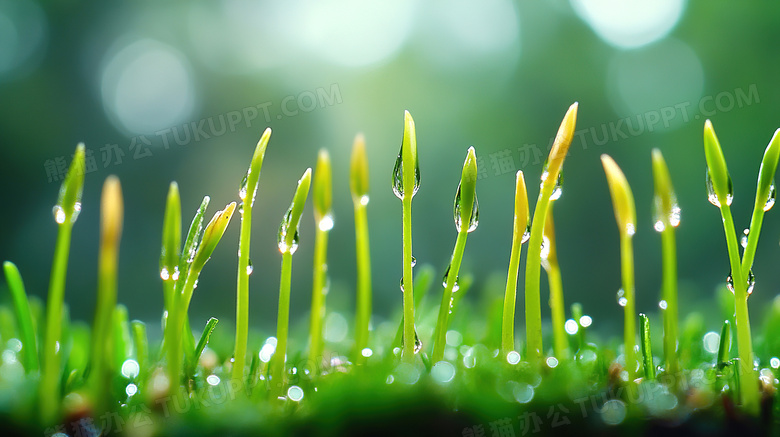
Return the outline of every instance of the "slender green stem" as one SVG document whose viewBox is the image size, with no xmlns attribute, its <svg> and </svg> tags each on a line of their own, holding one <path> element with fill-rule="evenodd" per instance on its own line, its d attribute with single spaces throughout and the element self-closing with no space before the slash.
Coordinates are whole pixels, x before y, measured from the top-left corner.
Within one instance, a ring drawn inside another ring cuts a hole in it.
<svg viewBox="0 0 780 437">
<path fill-rule="evenodd" d="M 651 337 L 649 319 L 645 314 L 641 313 L 640 314 L 641 349 L 643 358 L 643 364 L 645 373 L 645 377 L 649 380 L 655 380 L 655 367 L 653 359 L 651 344 Z"/>
<path fill-rule="evenodd" d="M 43 423 L 53 423 L 56 419 L 59 409 L 61 392 L 60 381 L 60 372 L 61 368 L 57 345 L 61 337 L 62 321 L 62 313 L 64 301 L 64 290 L 71 237 L 72 225 L 66 221 L 60 225 L 56 244 L 51 276 L 46 312 L 46 327 L 42 352 L 43 364 L 40 388 L 40 402 L 41 414 Z"/>
<path fill-rule="evenodd" d="M 747 282 L 742 273 L 742 265 L 739 255 L 737 239 L 730 207 L 724 202 L 720 208 L 722 215 L 732 273 L 733 285 L 735 297 L 736 325 L 738 347 L 740 382 L 740 390 L 743 406 L 749 413 L 756 414 L 759 408 L 759 396 L 757 384 L 751 383 L 751 381 L 756 381 L 755 373 L 753 366 L 752 340 L 747 303 Z"/>
<path fill-rule="evenodd" d="M 195 283 L 200 272 L 191 268 L 188 273 L 183 286 L 182 293 L 175 296 L 173 312 L 169 312 L 168 321 L 166 328 L 166 337 L 169 341 L 168 346 L 168 370 L 171 396 L 178 395 L 182 380 L 182 373 L 183 369 L 182 362 L 183 355 L 182 346 L 185 322 Z"/>
<path fill-rule="evenodd" d="M 17 268 L 12 262 L 6 261 L 3 265 L 7 284 L 11 294 L 16 313 L 16 317 L 23 345 L 22 352 L 24 366 L 26 373 L 37 372 L 39 369 L 39 361 L 35 330 L 29 303 L 21 276 Z"/>
<path fill-rule="evenodd" d="M 315 234 L 315 240 L 313 270 L 312 302 L 311 306 L 310 323 L 310 334 L 309 357 L 318 364 L 322 361 L 323 353 L 323 320 L 325 313 L 325 299 L 327 275 L 327 257 L 328 237 L 329 231 L 317 226 Z"/>
<path fill-rule="evenodd" d="M 544 184 L 534 211 L 526 263 L 525 286 L 526 348 L 529 359 L 536 360 L 540 359 L 543 354 L 541 319 L 540 280 L 541 272 L 541 248 L 543 237 L 544 226 L 550 202 L 549 198 L 552 193 L 554 186 L 548 184 Z"/>
<path fill-rule="evenodd" d="M 243 381 L 245 371 L 248 330 L 249 284 L 249 262 L 252 215 L 252 202 L 244 202 L 239 241 L 239 255 L 237 279 L 236 327 L 236 332 L 234 358 L 232 373 L 232 379 L 236 381 Z"/>
<path fill-rule="evenodd" d="M 624 351 L 626 367 L 629 377 L 629 383 L 633 382 L 637 377 L 636 370 L 635 346 L 636 338 L 635 293 L 634 270 L 634 258 L 632 240 L 632 235 L 626 232 L 621 231 L 620 237 L 621 251 L 621 272 L 624 295 L 626 302 L 624 309 L 625 316 L 624 321 Z"/>
<path fill-rule="evenodd" d="M 292 261 L 292 252 L 284 252 L 282 257 L 279 300 L 277 326 L 277 343 L 275 352 L 272 358 L 271 367 L 272 398 L 284 395 L 285 377 L 285 368 L 288 333 Z"/>
<path fill-rule="evenodd" d="M 661 234 L 662 243 L 663 285 L 662 299 L 666 302 L 666 308 L 662 312 L 664 331 L 664 355 L 666 359 L 666 372 L 674 376 L 673 383 L 676 387 L 680 370 L 677 351 L 678 327 L 677 269 L 676 248 L 675 228 L 667 223 Z"/>
<path fill-rule="evenodd" d="M 544 233 L 547 238 L 546 245 L 547 257 L 543 262 L 543 266 L 547 272 L 550 294 L 549 305 L 551 310 L 553 334 L 553 350 L 556 357 L 560 360 L 568 359 L 570 355 L 569 352 L 567 335 L 565 331 L 565 313 L 561 271 L 557 256 L 557 252 L 553 214 L 553 209 L 554 203 L 551 203 L 548 213 Z"/>
<path fill-rule="evenodd" d="M 465 224 L 458 233 L 455 246 L 449 266 L 449 271 L 439 311 L 438 319 L 434 335 L 434 343 L 432 357 L 432 362 L 435 363 L 443 359 L 446 342 L 446 334 L 448 326 L 449 315 L 451 311 L 451 302 L 453 295 L 453 290 L 456 284 L 468 234 L 468 224 Z"/>
<path fill-rule="evenodd" d="M 512 245 L 504 299 L 502 325 L 502 355 L 506 355 L 515 349 L 514 334 L 514 328 L 516 300 L 516 293 L 520 258 L 521 254 L 523 233 L 516 230 L 513 233 Z"/>
<path fill-rule="evenodd" d="M 131 323 L 131 327 L 135 352 L 136 360 L 139 366 L 139 370 L 138 381 L 142 382 L 145 381 L 146 372 L 149 367 L 149 353 L 148 338 L 146 326 L 143 322 L 134 319 Z"/>
<path fill-rule="evenodd" d="M 415 348 L 414 307 L 413 281 L 412 264 L 412 238 L 411 213 L 412 193 L 408 192 L 402 200 L 403 212 L 403 281 L 404 288 L 403 293 L 403 303 L 404 325 L 402 359 L 407 362 L 412 362 L 414 358 Z"/>
<path fill-rule="evenodd" d="M 369 325 L 372 308 L 372 294 L 371 271 L 367 211 L 367 206 L 360 198 L 354 204 L 357 264 L 357 298 L 356 307 L 357 315 L 356 319 L 355 354 L 355 362 L 360 364 L 365 362 L 365 358 L 362 354 L 363 349 L 368 346 Z"/>
</svg>

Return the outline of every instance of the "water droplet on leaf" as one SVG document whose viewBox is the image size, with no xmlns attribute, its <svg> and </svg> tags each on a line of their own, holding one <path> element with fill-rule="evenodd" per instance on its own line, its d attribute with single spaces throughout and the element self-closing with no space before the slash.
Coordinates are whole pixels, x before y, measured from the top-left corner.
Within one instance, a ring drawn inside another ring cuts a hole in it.
<svg viewBox="0 0 780 437">
<path fill-rule="evenodd" d="M 617 295 L 617 301 L 620 306 L 624 307 L 626 306 L 628 302 L 626 297 L 625 296 L 625 292 L 622 288 L 618 290 Z"/>
<path fill-rule="evenodd" d="M 774 205 L 776 201 L 776 188 L 774 183 L 773 181 L 770 187 L 770 192 L 766 202 L 763 208 L 765 212 L 771 210 Z"/>
<path fill-rule="evenodd" d="M 721 202 L 716 193 L 714 187 L 712 179 L 708 168 L 707 167 L 706 176 L 706 185 L 708 197 L 709 202 L 715 206 L 721 208 Z M 728 177 L 728 191 L 725 204 L 728 206 L 732 204 L 733 198 L 733 186 L 732 181 L 730 175 Z"/>
<path fill-rule="evenodd" d="M 403 176 L 403 147 L 398 155 L 393 171 L 393 179 L 392 187 L 395 194 L 399 199 L 403 199 L 404 195 Z M 420 181 L 419 162 L 416 162 L 414 184 L 412 195 L 413 197 L 419 189 Z"/>
<path fill-rule="evenodd" d="M 462 210 L 461 205 L 461 187 L 459 183 L 457 190 L 453 208 L 456 231 L 461 232 L 463 220 L 468 213 L 469 220 L 467 232 L 473 232 L 478 227 L 479 219 L 479 202 L 475 194 L 474 199 L 470 213 Z"/>
<path fill-rule="evenodd" d="M 248 259 L 248 263 L 246 267 L 246 273 L 247 275 L 251 275 L 253 271 L 253 265 L 251 259 Z"/>
</svg>

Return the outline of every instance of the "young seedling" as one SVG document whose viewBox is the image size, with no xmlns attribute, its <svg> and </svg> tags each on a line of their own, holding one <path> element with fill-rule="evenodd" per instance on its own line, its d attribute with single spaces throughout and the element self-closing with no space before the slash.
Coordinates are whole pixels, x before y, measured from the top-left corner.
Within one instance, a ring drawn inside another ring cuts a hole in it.
<svg viewBox="0 0 780 437">
<path fill-rule="evenodd" d="M 569 358 L 569 353 L 568 342 L 565 329 L 565 314 L 561 272 L 557 256 L 553 210 L 554 202 L 551 202 L 549 208 L 546 224 L 544 230 L 544 247 L 541 254 L 543 268 L 547 271 L 550 293 L 549 305 L 551 310 L 553 334 L 553 351 L 558 360 L 564 360 Z"/>
<path fill-rule="evenodd" d="M 60 384 L 60 363 L 61 357 L 58 353 L 58 344 L 61 340 L 62 319 L 66 274 L 67 269 L 72 228 L 80 213 L 85 169 L 85 146 L 79 143 L 67 174 L 61 186 L 57 203 L 53 209 L 54 218 L 59 227 L 52 268 L 46 310 L 46 326 L 42 349 L 42 371 L 39 389 L 41 422 L 49 425 L 57 419 L 60 407 L 60 399 L 62 395 Z"/>
<path fill-rule="evenodd" d="M 110 376 L 108 369 L 105 351 L 111 349 L 111 339 L 108 334 L 110 330 L 112 316 L 117 304 L 117 268 L 120 242 L 123 224 L 123 201 L 121 187 L 118 177 L 109 176 L 104 183 L 101 200 L 101 233 L 98 275 L 98 292 L 92 337 L 89 379 L 93 389 L 96 404 L 100 406 L 104 405 L 105 387 L 109 386 Z"/>
<path fill-rule="evenodd" d="M 666 364 L 666 373 L 675 376 L 672 380 L 675 387 L 680 370 L 677 351 L 678 337 L 677 270 L 675 227 L 679 225 L 681 211 L 674 190 L 666 163 L 659 149 L 653 149 L 652 154 L 652 164 L 655 190 L 654 199 L 654 229 L 661 234 L 662 244 L 662 258 L 663 272 L 661 300 L 659 306 L 662 311 L 664 334 L 664 353 Z"/>
<path fill-rule="evenodd" d="M 166 331 L 166 341 L 169 347 L 168 356 L 168 361 L 171 395 L 177 395 L 181 384 L 182 366 L 182 343 L 181 338 L 184 333 L 189 305 L 200 273 L 212 254 L 223 235 L 231 219 L 236 206 L 235 201 L 228 204 L 224 210 L 217 211 L 203 231 L 203 235 L 198 245 L 197 241 L 205 207 L 208 203 L 207 195 L 193 221 L 182 256 L 183 262 L 179 264 L 180 272 L 185 275 L 182 285 L 179 285 L 181 278 L 177 281 L 174 299 L 174 309 L 173 314 L 169 315 Z M 187 335 L 192 336 L 188 331 Z"/>
<path fill-rule="evenodd" d="M 731 272 L 727 280 L 728 285 L 735 297 L 735 316 L 739 364 L 738 372 L 741 401 L 744 409 L 751 414 L 757 414 L 759 409 L 759 395 L 757 385 L 751 382 L 756 380 L 753 364 L 753 355 L 752 340 L 747 301 L 752 292 L 755 280 L 751 270 L 760 233 L 764 212 L 772 208 L 775 202 L 774 176 L 780 154 L 780 140 L 776 131 L 765 152 L 759 173 L 754 209 L 742 260 L 740 258 L 736 233 L 730 207 L 733 197 L 733 187 L 722 150 L 711 123 L 707 119 L 704 130 L 704 145 L 707 164 L 707 173 L 706 184 L 709 201 L 721 211 L 727 244 Z"/>
<path fill-rule="evenodd" d="M 624 348 L 625 364 L 628 375 L 629 385 L 637 378 L 636 372 L 637 366 L 634 349 L 636 339 L 635 314 L 634 258 L 632 241 L 636 228 L 636 216 L 634 198 L 629 185 L 623 173 L 611 157 L 602 154 L 601 159 L 607 178 L 620 237 L 621 255 L 621 268 L 622 286 L 617 296 L 619 305 L 623 306 L 625 310 L 624 329 Z"/>
<path fill-rule="evenodd" d="M 372 308 L 372 294 L 371 271 L 367 211 L 367 206 L 369 202 L 369 173 L 364 138 L 362 134 L 356 137 L 354 142 L 351 159 L 350 174 L 350 188 L 354 211 L 356 243 L 357 291 L 356 306 L 356 323 L 354 361 L 357 364 L 365 363 L 366 358 L 362 352 L 368 347 L 369 325 Z"/>
<path fill-rule="evenodd" d="M 312 299 L 310 315 L 309 357 L 317 364 L 323 360 L 323 319 L 325 315 L 325 300 L 327 292 L 327 258 L 328 236 L 334 225 L 332 210 L 332 185 L 331 164 L 329 154 L 325 149 L 321 149 L 315 169 L 312 189 L 314 217 L 316 226 L 312 283 Z M 321 368 L 316 364 L 315 368 Z"/>
<path fill-rule="evenodd" d="M 401 147 L 393 171 L 392 187 L 395 194 L 402 202 L 403 238 L 403 277 L 401 282 L 403 297 L 404 331 L 403 336 L 402 359 L 406 362 L 412 362 L 417 349 L 415 339 L 413 277 L 412 270 L 413 266 L 412 245 L 411 210 L 412 199 L 418 190 L 420 183 L 420 176 L 415 129 L 415 125 L 410 113 L 406 110 L 404 121 L 404 130 Z"/>
<path fill-rule="evenodd" d="M 530 360 L 537 361 L 542 357 L 543 351 L 541 320 L 540 277 L 541 263 L 541 248 L 543 240 L 543 234 L 551 199 L 560 190 L 559 179 L 562 166 L 568 152 L 575 130 L 578 106 L 575 101 L 567 111 L 560 126 L 541 176 L 540 194 L 537 201 L 531 226 L 525 276 L 525 300 L 527 353 Z"/>
<path fill-rule="evenodd" d="M 653 361 L 651 342 L 650 325 L 648 317 L 645 314 L 641 313 L 639 315 L 640 321 L 641 347 L 645 377 L 648 380 L 655 380 L 655 367 Z"/>
<path fill-rule="evenodd" d="M 271 359 L 271 376 L 272 400 L 284 394 L 285 378 L 284 380 L 287 347 L 292 266 L 292 256 L 297 249 L 299 236 L 298 229 L 299 223 L 311 183 L 311 171 L 309 167 L 299 181 L 290 207 L 285 214 L 279 228 L 278 239 L 278 247 L 282 255 L 282 260 L 279 299 L 277 327 L 277 343 L 275 351 Z"/>
<path fill-rule="evenodd" d="M 469 147 L 454 202 L 454 215 L 455 227 L 458 233 L 454 250 L 446 272 L 443 279 L 444 291 L 439 311 L 438 321 L 435 329 L 432 362 L 437 363 L 443 359 L 450 314 L 453 306 L 453 293 L 459 290 L 458 277 L 459 271 L 465 249 L 468 234 L 477 229 L 479 217 L 479 207 L 476 195 L 477 165 L 474 147 Z"/>
<path fill-rule="evenodd" d="M 271 129 L 267 128 L 264 132 L 257 144 L 248 170 L 242 181 L 239 189 L 241 224 L 239 241 L 237 283 L 236 324 L 236 333 L 232 379 L 239 382 L 243 382 L 246 363 L 246 354 L 248 330 L 249 284 L 249 275 L 254 271 L 250 258 L 250 244 L 253 206 L 258 188 L 260 172 L 263 164 L 264 156 L 271 133 Z"/>
<path fill-rule="evenodd" d="M 16 266 L 11 261 L 6 261 L 3 265 L 6 280 L 13 302 L 16 314 L 16 318 L 23 346 L 21 353 L 25 370 L 27 374 L 39 371 L 39 362 L 35 328 L 31 311 L 28 299 L 21 276 Z"/>
<path fill-rule="evenodd" d="M 515 317 L 516 295 L 519 265 L 522 246 L 530 237 L 530 213 L 526 186 L 523 171 L 518 171 L 516 175 L 512 244 L 503 306 L 502 329 L 502 354 L 505 358 L 509 353 L 515 350 L 514 334 L 515 326 Z"/>
</svg>

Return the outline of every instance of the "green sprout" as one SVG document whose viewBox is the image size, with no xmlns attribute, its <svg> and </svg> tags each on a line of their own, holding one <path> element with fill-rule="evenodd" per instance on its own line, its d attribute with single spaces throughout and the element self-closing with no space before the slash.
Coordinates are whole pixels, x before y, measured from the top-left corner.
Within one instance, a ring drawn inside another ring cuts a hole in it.
<svg viewBox="0 0 780 437">
<path fill-rule="evenodd" d="M 350 171 L 350 188 L 354 209 L 355 224 L 357 283 L 355 347 L 354 358 L 356 364 L 363 364 L 366 359 L 362 351 L 368 346 L 369 325 L 372 308 L 372 294 L 371 271 L 367 211 L 367 206 L 369 202 L 369 179 L 368 162 L 366 154 L 365 141 L 363 135 L 358 135 L 355 139 L 352 152 Z"/>
<path fill-rule="evenodd" d="M 740 365 L 738 371 L 740 394 L 743 408 L 751 414 L 757 414 L 759 409 L 759 395 L 757 385 L 749 382 L 757 380 L 753 365 L 753 355 L 752 340 L 747 301 L 753 290 L 755 281 L 752 271 L 752 266 L 762 225 L 764 212 L 772 208 L 775 202 L 776 194 L 774 178 L 780 155 L 780 141 L 777 130 L 765 151 L 759 173 L 756 195 L 750 228 L 745 231 L 747 238 L 743 239 L 744 254 L 740 260 L 736 231 L 730 207 L 733 199 L 733 186 L 722 150 L 711 123 L 708 119 L 704 128 L 704 146 L 707 165 L 706 184 L 709 201 L 721 211 L 731 270 L 727 283 L 735 298 L 735 313 L 737 344 Z"/>
<path fill-rule="evenodd" d="M 601 159 L 606 174 L 620 236 L 622 287 L 618 293 L 618 304 L 625 308 L 624 331 L 624 347 L 625 365 L 629 378 L 629 384 L 637 378 L 636 371 L 637 367 L 634 350 L 636 338 L 635 313 L 634 257 L 632 240 L 636 229 L 636 214 L 633 194 L 624 174 L 612 158 L 607 155 L 602 155 Z"/>
<path fill-rule="evenodd" d="M 282 260 L 277 323 L 277 342 L 275 351 L 271 360 L 271 383 L 273 399 L 284 393 L 285 378 L 284 380 L 287 348 L 290 296 L 292 268 L 292 256 L 298 248 L 299 233 L 298 229 L 300 220 L 311 183 L 311 168 L 308 168 L 299 181 L 290 207 L 285 214 L 279 228 L 278 237 L 278 246 L 282 256 Z"/>
<path fill-rule="evenodd" d="M 123 223 L 123 201 L 121 187 L 118 177 L 109 176 L 104 183 L 101 201 L 101 235 L 98 274 L 98 292 L 91 346 L 90 373 L 89 377 L 93 386 L 97 404 L 102 406 L 104 389 L 110 380 L 109 373 L 106 368 L 107 364 L 105 350 L 110 350 L 112 343 L 109 335 L 112 317 L 117 305 L 117 269 L 120 241 Z"/>
<path fill-rule="evenodd" d="M 57 203 L 53 209 L 54 218 L 59 228 L 52 267 L 46 311 L 46 324 L 41 353 L 42 357 L 42 369 L 39 395 L 41 420 L 45 424 L 53 423 L 57 418 L 60 408 L 60 401 L 62 394 L 60 383 L 60 364 L 61 356 L 58 352 L 58 345 L 61 340 L 65 284 L 72 228 L 81 210 L 81 200 L 84 181 L 85 159 L 85 145 L 79 143 L 66 176 L 61 186 Z"/>
<path fill-rule="evenodd" d="M 502 355 L 505 356 L 515 350 L 514 334 L 515 326 L 515 311 L 518 274 L 522 244 L 528 241 L 530 237 L 529 227 L 530 221 L 530 213 L 526 186 L 523 171 L 517 171 L 516 178 L 514 204 L 513 233 L 512 244 L 503 306 L 502 329 Z"/>
<path fill-rule="evenodd" d="M 166 327 L 166 342 L 168 346 L 168 366 L 171 395 L 177 395 L 182 381 L 182 339 L 188 319 L 187 313 L 198 278 L 203 268 L 221 239 L 231 219 L 236 206 L 235 201 L 228 204 L 224 210 L 217 211 L 203 231 L 202 237 L 198 243 L 204 211 L 210 199 L 206 196 L 193 221 L 182 255 L 182 261 L 179 266 L 182 276 L 177 280 L 174 298 L 174 312 L 169 315 Z M 187 331 L 186 336 L 191 338 L 191 332 Z"/>
<path fill-rule="evenodd" d="M 404 330 L 403 335 L 402 359 L 407 362 L 412 362 L 415 353 L 420 350 L 417 346 L 414 320 L 413 267 L 412 244 L 411 209 L 412 199 L 418 190 L 420 183 L 420 176 L 415 127 L 411 114 L 405 110 L 402 144 L 393 171 L 392 187 L 395 194 L 402 202 L 403 238 L 403 277 L 401 282 L 403 297 Z"/>
<path fill-rule="evenodd" d="M 677 286 L 677 266 L 675 229 L 680 223 L 680 210 L 666 163 L 659 149 L 653 149 L 652 154 L 652 164 L 655 190 L 654 199 L 654 229 L 661 234 L 662 244 L 662 258 L 663 272 L 661 300 L 659 304 L 662 311 L 664 334 L 664 353 L 666 364 L 666 372 L 671 375 L 678 375 L 680 370 L 677 350 L 678 340 L 678 309 Z M 672 383 L 676 385 L 678 378 L 674 378 Z"/>
<path fill-rule="evenodd" d="M 542 266 L 547 271 L 550 293 L 549 305 L 551 310 L 553 334 L 553 349 L 554 355 L 560 360 L 569 358 L 569 353 L 567 336 L 565 330 L 565 312 L 561 272 L 557 254 L 553 213 L 554 202 L 551 202 L 549 208 L 543 237 L 544 247 L 542 251 Z"/>
<path fill-rule="evenodd" d="M 241 217 L 238 257 L 236 319 L 236 329 L 234 359 L 232 374 L 232 379 L 236 381 L 243 381 L 246 364 L 246 356 L 248 329 L 249 287 L 249 275 L 254 271 L 250 258 L 250 245 L 253 207 L 259 183 L 259 178 L 267 146 L 272 131 L 269 127 L 264 132 L 257 144 L 249 168 L 240 185 L 239 194 L 240 201 L 239 210 Z"/>
<path fill-rule="evenodd" d="M 179 267 L 181 239 L 181 204 L 178 186 L 176 182 L 171 182 L 169 188 L 164 216 L 163 229 L 162 246 L 160 260 L 160 274 L 163 284 L 165 311 L 169 313 L 172 311 L 175 283 L 179 276 Z"/>
<path fill-rule="evenodd" d="M 540 278 L 541 262 L 541 248 L 543 241 L 543 233 L 552 196 L 560 196 L 560 178 L 561 170 L 573 137 L 576 123 L 578 103 L 574 102 L 569 108 L 563 119 L 556 136 L 541 177 L 540 194 L 537 201 L 532 222 L 526 266 L 525 279 L 525 298 L 527 353 L 531 360 L 536 361 L 542 357 L 543 351 L 541 320 Z"/>
<path fill-rule="evenodd" d="M 461 178 L 454 201 L 454 216 L 455 226 L 458 233 L 452 256 L 443 279 L 444 291 L 435 330 L 433 351 L 431 361 L 435 363 L 443 359 L 446 342 L 446 334 L 449 323 L 449 316 L 453 307 L 453 293 L 459 290 L 458 277 L 468 234 L 477 229 L 479 218 L 479 207 L 476 195 L 477 165 L 474 147 L 470 147 L 462 169 Z"/>
<path fill-rule="evenodd" d="M 312 283 L 312 299 L 310 315 L 309 357 L 317 363 L 323 360 L 323 319 L 325 315 L 325 300 L 327 292 L 327 259 L 328 235 L 334 224 L 332 209 L 332 175 L 330 158 L 328 152 L 321 148 L 315 169 L 312 187 L 312 196 L 314 216 L 316 226 Z"/>
</svg>

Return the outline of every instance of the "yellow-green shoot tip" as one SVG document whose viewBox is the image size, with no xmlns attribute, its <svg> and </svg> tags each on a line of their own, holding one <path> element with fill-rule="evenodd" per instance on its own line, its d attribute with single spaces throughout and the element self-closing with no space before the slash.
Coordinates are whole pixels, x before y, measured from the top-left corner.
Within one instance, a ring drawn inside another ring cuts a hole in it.
<svg viewBox="0 0 780 437">
<path fill-rule="evenodd" d="M 236 206 L 236 202 L 231 202 L 222 211 L 217 211 L 206 227 L 204 231 L 202 239 L 197 251 L 192 267 L 196 271 L 200 271 L 212 254 L 223 235 L 231 219 Z"/>
<path fill-rule="evenodd" d="M 319 151 L 316 169 L 314 173 L 313 190 L 313 201 L 315 221 L 318 223 L 331 214 L 332 202 L 332 173 L 330 157 L 326 149 L 323 148 Z"/>
<path fill-rule="evenodd" d="M 369 187 L 369 178 L 368 161 L 366 152 L 365 139 L 363 134 L 358 134 L 355 138 L 352 151 L 350 167 L 350 189 L 354 201 L 361 202 L 361 199 L 368 195 Z"/>
<path fill-rule="evenodd" d="M 705 155 L 708 172 L 708 179 L 707 183 L 711 185 L 708 189 L 711 203 L 717 206 L 722 205 L 730 205 L 732 193 L 731 182 L 723 152 L 710 120 L 706 120 L 704 128 L 704 143 Z"/>
<path fill-rule="evenodd" d="M 611 195 L 616 219 L 621 234 L 631 236 L 635 233 L 636 225 L 636 214 L 634 200 L 632 192 L 623 172 L 610 156 L 603 154 L 601 158 Z"/>
<path fill-rule="evenodd" d="M 516 182 L 514 208 L 514 231 L 515 235 L 525 235 L 530 222 L 530 210 L 528 201 L 527 188 L 524 178 L 524 174 L 522 171 L 518 171 L 516 175 Z"/>
<path fill-rule="evenodd" d="M 123 199 L 120 181 L 117 176 L 111 175 L 105 181 L 103 188 L 101 200 L 101 236 L 104 244 L 116 244 L 121 236 L 123 223 Z"/>
<path fill-rule="evenodd" d="M 53 210 L 55 221 L 59 224 L 71 224 L 75 222 L 81 210 L 81 201 L 84 181 L 85 163 L 85 147 L 83 143 L 79 143 L 68 171 L 60 189 L 57 204 Z"/>
</svg>

